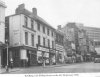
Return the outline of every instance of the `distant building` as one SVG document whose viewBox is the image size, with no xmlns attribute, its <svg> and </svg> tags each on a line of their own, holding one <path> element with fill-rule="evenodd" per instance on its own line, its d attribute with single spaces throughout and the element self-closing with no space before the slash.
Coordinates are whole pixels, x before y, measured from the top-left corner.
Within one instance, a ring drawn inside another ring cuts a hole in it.
<svg viewBox="0 0 100 77">
<path fill-rule="evenodd" d="M 86 34 L 86 31 L 82 29 L 80 29 L 78 33 L 79 45 L 79 50 L 81 55 L 83 56 L 89 54 L 89 47 L 88 49 L 89 46 L 87 38 L 88 38 Z"/>
<path fill-rule="evenodd" d="M 56 30 L 55 34 L 56 38 L 55 36 L 55 41 L 56 53 L 56 57 L 57 55 L 56 59 L 56 63 L 64 63 L 65 50 L 64 45 L 64 35 L 59 29 L 57 30 Z"/>
<path fill-rule="evenodd" d="M 61 27 L 61 31 L 65 34 L 66 40 L 67 38 L 70 43 L 71 47 L 69 50 L 71 51 L 67 51 L 67 55 L 71 55 L 71 52 L 73 56 L 73 54 L 76 55 L 74 54 L 79 55 L 81 56 L 81 60 L 83 60 L 82 57 L 84 58 L 85 55 L 89 54 L 89 39 L 86 31 L 83 27 L 83 24 L 79 23 L 75 23 L 74 22 L 70 23 L 67 23 L 62 29 Z"/>
<path fill-rule="evenodd" d="M 42 64 L 43 63 L 43 59 L 45 59 L 45 63 L 48 64 L 50 64 L 50 62 L 54 63 L 55 61 L 56 54 L 55 53 L 55 29 L 50 26 L 52 25 L 50 25 L 43 19 L 37 15 L 37 9 L 35 8 L 32 9 L 32 12 L 31 12 L 26 9 L 25 10 L 25 6 L 26 5 L 22 4 L 21 5 L 20 4 L 16 10 L 16 14 L 9 16 L 6 17 L 6 26 L 8 27 L 9 35 L 8 40 L 9 38 L 10 52 L 9 50 L 10 55 L 14 60 L 14 66 L 26 66 Z"/>
<path fill-rule="evenodd" d="M 1 69 L 3 58 L 2 60 L 3 56 L 2 57 L 3 50 L 3 44 L 5 44 L 5 10 L 6 6 L 4 2 L 0 1 L 0 67 Z"/>
<path fill-rule="evenodd" d="M 89 37 L 91 39 L 100 41 L 100 28 L 90 27 L 88 27 L 84 26 L 85 31 L 86 30 Z"/>
<path fill-rule="evenodd" d="M 63 33 L 65 33 L 66 39 L 69 39 L 67 40 L 71 42 L 72 49 L 76 50 L 76 53 L 78 53 L 78 48 L 79 50 L 78 46 L 79 48 L 78 37 L 78 29 L 76 25 L 76 23 L 69 23 L 65 25 L 62 29 Z"/>
<path fill-rule="evenodd" d="M 90 40 L 90 45 L 91 43 L 90 47 L 90 51 L 94 52 L 92 51 L 96 50 L 98 54 L 99 52 L 100 54 L 99 48 L 100 50 L 100 28 L 92 27 L 88 27 L 84 26 L 84 31 L 85 29 Z M 95 50 L 94 48 L 95 46 Z"/>
</svg>

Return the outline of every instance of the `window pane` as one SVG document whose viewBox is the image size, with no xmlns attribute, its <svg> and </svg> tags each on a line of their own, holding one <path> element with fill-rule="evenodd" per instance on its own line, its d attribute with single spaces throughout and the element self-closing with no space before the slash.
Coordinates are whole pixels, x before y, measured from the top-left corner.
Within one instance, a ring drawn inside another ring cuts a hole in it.
<svg viewBox="0 0 100 77">
<path fill-rule="evenodd" d="M 48 38 L 48 47 L 50 47 L 50 40 Z"/>
<path fill-rule="evenodd" d="M 40 32 L 40 23 L 37 23 L 37 27 Z"/>
<path fill-rule="evenodd" d="M 28 18 L 25 16 L 24 20 L 25 18 L 25 26 L 27 27 L 28 22 L 27 24 L 28 20 Z"/>
<path fill-rule="evenodd" d="M 38 43 L 40 46 L 40 35 L 38 35 Z"/>
<path fill-rule="evenodd" d="M 49 35 L 49 29 L 47 29 L 47 35 Z"/>
<path fill-rule="evenodd" d="M 45 33 L 45 27 L 43 25 L 43 33 Z"/>
<path fill-rule="evenodd" d="M 34 46 L 34 35 L 32 33 L 31 37 L 32 41 L 32 46 Z"/>
<path fill-rule="evenodd" d="M 34 22 L 35 21 L 31 20 L 31 28 L 34 29 Z"/>
<path fill-rule="evenodd" d="M 43 46 L 45 46 L 45 38 L 43 38 Z"/>
<path fill-rule="evenodd" d="M 28 32 L 25 32 L 25 44 L 28 45 Z"/>
</svg>

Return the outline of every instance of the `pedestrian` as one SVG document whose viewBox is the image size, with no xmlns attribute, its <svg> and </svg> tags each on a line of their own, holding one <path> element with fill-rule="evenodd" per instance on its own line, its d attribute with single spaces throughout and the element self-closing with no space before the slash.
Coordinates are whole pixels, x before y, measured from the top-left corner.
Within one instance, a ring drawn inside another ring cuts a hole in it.
<svg viewBox="0 0 100 77">
<path fill-rule="evenodd" d="M 10 62 L 10 66 L 12 70 L 13 67 L 13 59 L 11 57 Z"/>
</svg>

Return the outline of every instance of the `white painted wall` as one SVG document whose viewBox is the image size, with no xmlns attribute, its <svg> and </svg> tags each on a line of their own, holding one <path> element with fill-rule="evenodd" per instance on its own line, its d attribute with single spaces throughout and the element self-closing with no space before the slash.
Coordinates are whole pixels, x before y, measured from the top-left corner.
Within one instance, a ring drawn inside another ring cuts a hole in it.
<svg viewBox="0 0 100 77">
<path fill-rule="evenodd" d="M 27 55 L 27 51 L 25 49 L 21 49 L 20 52 L 20 59 L 28 60 L 26 59 L 28 59 Z"/>
<path fill-rule="evenodd" d="M 24 16 L 26 15 L 21 14 L 19 15 L 15 15 L 10 17 L 9 27 L 10 29 L 9 28 L 10 34 L 10 46 L 14 46 L 12 47 L 16 46 L 20 46 L 25 45 L 25 32 L 28 32 L 28 45 L 26 46 L 33 47 L 32 45 L 31 38 L 31 34 L 35 35 L 34 36 L 34 46 L 36 49 L 37 40 L 36 36 L 36 32 L 30 30 L 24 27 L 23 27 L 25 23 L 24 22 Z M 32 18 L 28 17 L 28 27 L 31 28 L 31 19 Z M 34 29 L 36 29 L 36 24 L 37 24 L 35 21 L 34 25 Z"/>
<path fill-rule="evenodd" d="M 4 6 L 6 5 L 2 4 L 1 0 L 0 2 L 0 42 L 5 43 L 5 7 Z M 0 69 L 1 67 L 1 48 L 0 50 Z"/>
<path fill-rule="evenodd" d="M 1 6 L 0 7 L 0 41 L 4 43 L 5 43 L 5 8 Z"/>
<path fill-rule="evenodd" d="M 28 32 L 28 45 L 27 46 L 35 48 L 36 48 L 36 44 L 38 43 L 38 35 L 42 36 L 41 37 L 41 45 L 43 45 L 43 37 L 47 38 L 46 39 L 46 46 L 48 47 L 47 39 L 50 39 L 50 46 L 52 49 L 52 41 L 54 41 L 54 37 L 51 36 L 51 28 L 50 30 L 50 34 L 48 37 L 47 32 L 47 26 L 45 30 L 46 33 L 44 34 L 42 29 L 43 29 L 41 25 L 40 28 L 42 30 L 38 31 L 37 28 L 37 21 L 34 20 L 34 29 L 36 32 L 30 30 L 24 27 L 23 27 L 25 23 L 24 22 L 24 16 L 26 15 L 21 14 L 19 15 L 15 15 L 10 17 L 9 20 L 10 20 L 9 24 L 10 38 L 10 46 L 14 46 L 12 47 L 18 46 L 25 45 L 25 32 Z M 26 58 L 28 57 L 24 55 L 26 55 L 26 50 L 22 50 L 20 51 L 21 55 L 20 54 L 21 58 L 21 59 Z M 31 19 L 32 18 L 28 17 L 28 28 L 31 28 Z M 35 35 L 34 36 L 34 47 L 32 45 L 31 38 L 31 34 Z"/>
<path fill-rule="evenodd" d="M 21 33 L 20 35 L 21 30 L 20 25 L 21 27 L 21 15 L 14 15 L 16 16 L 11 16 L 9 19 L 9 26 L 10 40 L 10 46 L 19 46 L 20 45 Z"/>
</svg>

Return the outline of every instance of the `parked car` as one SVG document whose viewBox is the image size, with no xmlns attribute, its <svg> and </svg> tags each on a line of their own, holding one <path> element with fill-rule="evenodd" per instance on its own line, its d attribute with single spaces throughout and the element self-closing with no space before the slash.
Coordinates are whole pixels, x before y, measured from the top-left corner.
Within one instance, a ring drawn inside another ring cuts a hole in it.
<svg viewBox="0 0 100 77">
<path fill-rule="evenodd" d="M 99 63 L 100 61 L 100 55 L 96 55 L 94 59 L 94 63 Z"/>
</svg>

